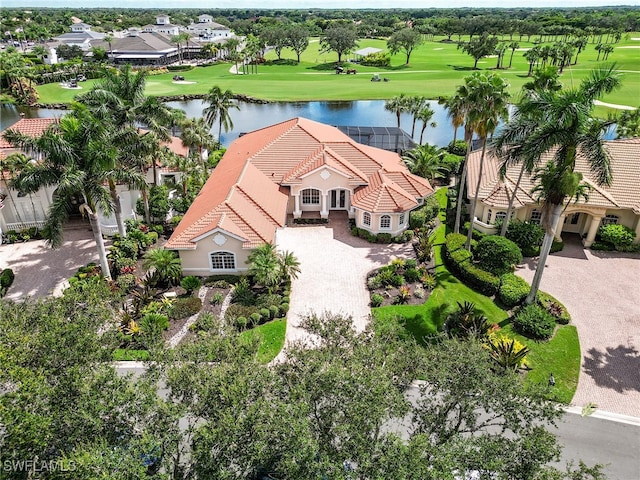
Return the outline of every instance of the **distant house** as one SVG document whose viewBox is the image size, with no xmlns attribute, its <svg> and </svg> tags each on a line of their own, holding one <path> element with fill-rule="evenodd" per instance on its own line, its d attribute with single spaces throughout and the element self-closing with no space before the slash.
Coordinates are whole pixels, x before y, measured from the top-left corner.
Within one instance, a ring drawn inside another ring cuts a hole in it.
<svg viewBox="0 0 640 480">
<path fill-rule="evenodd" d="M 584 174 L 583 181 L 589 188 L 587 201 L 582 199 L 576 203 L 571 203 L 562 214 L 556 234 L 559 241 L 564 233 L 575 233 L 582 237 L 584 245 L 588 248 L 594 242 L 599 226 L 608 223 L 618 223 L 634 229 L 637 237 L 635 241 L 640 241 L 640 176 L 639 172 L 640 138 L 614 140 L 605 142 L 605 147 L 610 155 L 613 177 L 611 186 L 598 186 L 584 157 L 578 153 L 575 170 Z M 476 211 L 475 228 L 486 233 L 496 233 L 495 222 L 505 220 L 509 197 L 513 195 L 520 169 L 519 165 L 508 167 L 505 177 L 501 180 L 499 173 L 501 163 L 494 155 L 486 155 Z M 530 176 L 525 173 L 515 197 L 513 218 L 540 224 L 542 214 L 540 206 L 531 192 L 534 185 Z M 469 159 L 467 179 L 469 201 L 473 201 L 478 178 L 481 151 L 473 151 Z M 551 160 L 550 156 L 542 161 Z"/>
<path fill-rule="evenodd" d="M 164 14 L 156 16 L 156 24 L 150 24 L 143 27 L 142 28 L 143 31 L 149 33 L 161 33 L 170 36 L 178 35 L 182 29 L 180 26 L 171 24 L 169 15 Z"/>
<path fill-rule="evenodd" d="M 79 23 L 75 23 L 70 26 L 70 32 L 54 37 L 53 40 L 59 44 L 64 44 L 70 46 L 78 46 L 84 51 L 89 51 L 91 48 L 91 42 L 103 39 L 106 34 L 98 32 L 93 32 L 90 25 L 81 22 Z"/>
<path fill-rule="evenodd" d="M 50 206 L 56 195 L 56 189 L 52 187 L 44 188 L 31 195 L 26 195 L 10 186 L 11 177 L 8 171 L 0 171 L 0 243 L 2 232 L 14 230 L 19 231 L 25 228 L 43 226 Z M 35 138 L 41 135 L 49 126 L 58 120 L 53 118 L 38 118 L 34 119 L 22 119 L 8 128 Z M 117 186 L 121 201 L 124 218 L 135 218 L 135 208 L 137 200 L 141 195 L 139 190 L 129 189 L 127 185 L 122 184 Z M 181 173 L 159 164 L 155 170 L 157 177 L 154 182 L 153 174 L 154 170 L 150 166 L 146 173 L 146 180 L 148 184 L 163 184 L 168 180 L 179 181 Z M 188 155 L 188 150 L 179 138 L 171 137 L 171 140 L 163 145 L 178 155 L 183 156 Z M 118 232 L 114 219 L 99 213 L 103 234 L 109 235 Z M 0 135 L 0 159 L 4 159 L 13 153 L 20 152 Z M 80 216 L 79 208 L 83 201 L 79 196 L 73 206 L 70 216 Z M 33 156 L 33 152 L 21 152 L 37 161 L 42 159 Z"/>
<path fill-rule="evenodd" d="M 213 21 L 213 17 L 209 15 L 199 15 L 197 23 L 191 23 L 187 28 L 190 34 L 208 40 L 212 40 L 220 38 L 230 38 L 234 35 L 230 28 Z"/>
<path fill-rule="evenodd" d="M 232 143 L 167 243 L 166 248 L 178 250 L 185 274 L 208 275 L 215 273 L 236 273 L 245 270 L 248 253 L 257 245 L 274 241 L 276 230 L 285 226 L 288 218 L 298 218 L 309 215 L 328 219 L 333 211 L 342 211 L 355 220 L 356 225 L 373 233 L 386 233 L 397 235 L 408 228 L 410 211 L 420 206 L 433 189 L 425 179 L 411 174 L 396 153 L 357 143 L 336 128 L 302 118 L 296 118 L 243 135 Z"/>
</svg>

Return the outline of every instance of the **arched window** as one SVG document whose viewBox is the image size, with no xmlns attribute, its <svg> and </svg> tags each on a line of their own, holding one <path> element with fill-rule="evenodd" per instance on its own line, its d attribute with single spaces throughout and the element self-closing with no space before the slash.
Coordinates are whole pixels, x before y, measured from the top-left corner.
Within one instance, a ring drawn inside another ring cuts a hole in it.
<svg viewBox="0 0 640 480">
<path fill-rule="evenodd" d="M 371 217 L 370 213 L 366 212 L 364 212 L 363 215 L 363 225 L 370 226 L 371 224 Z"/>
<path fill-rule="evenodd" d="M 302 191 L 302 205 L 320 205 L 320 191 L 312 188 L 308 188 Z"/>
<path fill-rule="evenodd" d="M 504 211 L 498 211 L 495 216 L 494 223 L 501 222 L 503 222 L 506 218 L 506 212 Z"/>
<path fill-rule="evenodd" d="M 390 229 L 391 227 L 391 217 L 388 215 L 384 215 L 380 217 L 380 229 Z"/>
<path fill-rule="evenodd" d="M 217 252 L 213 252 L 210 254 L 211 270 L 236 270 L 236 263 L 235 254 L 231 252 L 219 251 Z"/>
<path fill-rule="evenodd" d="M 618 224 L 619 220 L 619 216 L 610 214 L 608 214 L 602 219 L 601 224 L 602 225 L 614 224 Z"/>
</svg>

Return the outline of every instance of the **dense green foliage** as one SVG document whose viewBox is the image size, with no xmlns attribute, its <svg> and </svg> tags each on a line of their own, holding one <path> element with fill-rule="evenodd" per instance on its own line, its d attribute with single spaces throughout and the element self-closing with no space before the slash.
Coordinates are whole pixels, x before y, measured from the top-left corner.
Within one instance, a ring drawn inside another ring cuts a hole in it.
<svg viewBox="0 0 640 480">
<path fill-rule="evenodd" d="M 544 236 L 544 230 L 539 224 L 528 222 L 523 222 L 518 220 L 514 220 L 509 222 L 506 234 L 506 238 L 516 243 L 521 250 L 524 256 L 531 256 L 535 255 L 541 244 Z"/>
<path fill-rule="evenodd" d="M 14 280 L 15 276 L 13 270 L 9 268 L 4 268 L 0 274 L 0 297 L 3 297 L 6 293 L 8 289 L 12 284 Z"/>
<path fill-rule="evenodd" d="M 530 286 L 524 279 L 512 273 L 506 273 L 500 277 L 500 288 L 498 292 L 498 299 L 506 308 L 511 308 L 520 304 L 526 297 L 529 292 Z"/>
<path fill-rule="evenodd" d="M 473 254 L 464 248 L 466 237 L 461 234 L 449 234 L 446 238 L 444 257 L 448 267 L 463 281 L 480 292 L 486 295 L 493 295 L 497 293 L 500 286 L 500 280 L 498 276 L 479 267 L 473 263 Z"/>
<path fill-rule="evenodd" d="M 607 224 L 600 227 L 598 232 L 602 241 L 612 244 L 617 249 L 622 249 L 632 244 L 635 239 L 636 235 L 634 230 L 621 224 Z"/>
<path fill-rule="evenodd" d="M 518 246 L 512 241 L 504 237 L 493 235 L 489 235 L 484 237 L 478 242 L 474 251 L 474 260 L 478 261 L 479 267 L 496 275 L 501 275 L 508 272 L 512 272 L 518 264 L 522 263 L 522 254 Z"/>
<path fill-rule="evenodd" d="M 517 312 L 513 320 L 514 328 L 520 333 L 530 338 L 541 340 L 547 340 L 553 335 L 556 324 L 554 318 L 548 311 L 536 304 L 532 304 L 525 306 Z"/>
</svg>

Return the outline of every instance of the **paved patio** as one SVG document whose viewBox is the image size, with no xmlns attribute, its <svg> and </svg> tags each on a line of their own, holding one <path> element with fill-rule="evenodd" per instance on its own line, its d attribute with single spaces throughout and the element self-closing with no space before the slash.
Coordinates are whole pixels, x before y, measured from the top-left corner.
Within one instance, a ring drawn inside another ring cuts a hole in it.
<svg viewBox="0 0 640 480">
<path fill-rule="evenodd" d="M 71 277 L 80 267 L 92 262 L 99 263 L 95 244 L 92 233 L 87 224 L 86 228 L 65 229 L 63 246 L 54 250 L 47 246 L 43 240 L 37 240 L 21 243 L 0 245 L 0 268 L 13 268 L 15 279 L 6 296 L 7 299 L 20 300 L 29 297 L 41 297 L 60 294 L 67 279 Z"/>
<path fill-rule="evenodd" d="M 565 250 L 549 256 L 541 283 L 541 289 L 553 295 L 566 305 L 572 316 L 572 322 L 577 327 L 582 355 L 581 370 L 577 390 L 572 403 L 578 406 L 595 403 L 600 410 L 640 417 L 640 257 L 629 254 L 606 252 L 596 252 L 583 248 L 577 236 L 567 236 Z M 516 272 L 528 281 L 532 281 L 537 259 L 533 259 Z"/>
<path fill-rule="evenodd" d="M 369 295 L 366 286 L 366 277 L 368 272 L 389 262 L 392 257 L 413 257 L 413 248 L 409 245 L 394 244 L 386 245 L 372 244 L 366 241 L 352 236 L 349 231 L 346 216 L 338 212 L 332 212 L 328 226 L 290 226 L 278 231 L 276 237 L 277 249 L 292 251 L 300 262 L 301 274 L 292 284 L 289 313 L 287 319 L 285 346 L 297 341 L 304 341 L 308 339 L 308 333 L 300 327 L 302 319 L 311 313 L 322 314 L 326 312 L 351 316 L 358 331 L 363 331 L 370 319 Z"/>
</svg>

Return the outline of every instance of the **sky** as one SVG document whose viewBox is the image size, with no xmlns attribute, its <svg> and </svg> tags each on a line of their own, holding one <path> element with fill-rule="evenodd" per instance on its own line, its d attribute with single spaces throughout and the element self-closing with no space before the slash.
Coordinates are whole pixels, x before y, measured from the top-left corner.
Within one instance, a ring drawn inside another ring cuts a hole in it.
<svg viewBox="0 0 640 480">
<path fill-rule="evenodd" d="M 421 8 L 495 7 L 573 7 L 614 6 L 619 5 L 640 6 L 640 0 L 564 0 L 560 2 L 556 0 L 413 0 L 406 1 L 388 0 L 271 0 L 264 1 L 256 0 L 104 0 L 0 0 L 0 7 L 40 7 L 63 8 L 107 8 L 116 7 L 161 9 L 184 8 L 216 9 L 227 8 L 285 9 L 315 8 L 338 9 L 348 8 L 355 9 L 363 8 L 374 9 Z"/>
</svg>

